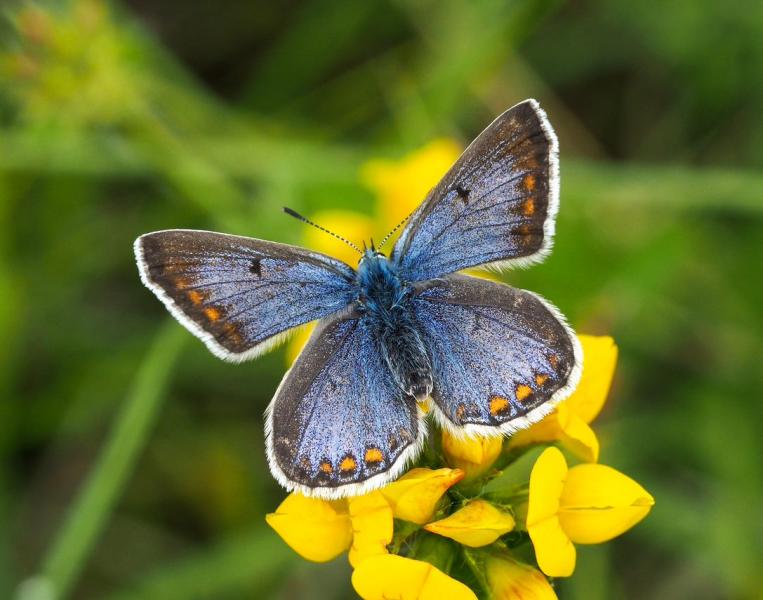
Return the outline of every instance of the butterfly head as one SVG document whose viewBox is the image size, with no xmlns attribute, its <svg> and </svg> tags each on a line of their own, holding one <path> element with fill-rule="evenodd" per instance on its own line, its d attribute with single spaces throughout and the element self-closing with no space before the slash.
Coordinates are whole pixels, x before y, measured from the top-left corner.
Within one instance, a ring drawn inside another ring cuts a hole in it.
<svg viewBox="0 0 763 600">
<path fill-rule="evenodd" d="M 386 256 L 374 248 L 372 243 L 371 247 L 365 247 L 358 264 L 358 272 L 376 273 L 385 272 L 391 268 L 391 266 Z"/>
<path fill-rule="evenodd" d="M 359 265 L 373 261 L 386 260 L 386 255 L 378 250 L 376 248 L 372 238 L 370 241 L 370 246 L 363 242 L 363 251 L 361 257 L 359 261 Z"/>
<path fill-rule="evenodd" d="M 372 308 L 376 306 L 388 308 L 398 302 L 403 287 L 396 266 L 382 253 L 375 249 L 372 242 L 370 247 L 366 247 L 360 259 L 357 271 L 357 281 L 362 303 L 367 304 Z"/>
</svg>

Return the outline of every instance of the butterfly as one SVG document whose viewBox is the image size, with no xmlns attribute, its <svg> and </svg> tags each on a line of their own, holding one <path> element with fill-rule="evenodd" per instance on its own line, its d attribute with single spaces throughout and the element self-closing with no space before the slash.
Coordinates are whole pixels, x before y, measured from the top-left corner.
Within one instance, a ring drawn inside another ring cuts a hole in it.
<svg viewBox="0 0 763 600">
<path fill-rule="evenodd" d="M 142 281 L 186 328 L 202 340 L 216 357 L 235 362 L 250 360 L 274 346 L 296 327 L 318 319 L 310 339 L 278 387 L 266 413 L 266 450 L 271 473 L 288 490 L 329 499 L 365 493 L 395 480 L 423 446 L 428 422 L 421 407 L 425 402 L 439 426 L 459 436 L 502 436 L 536 423 L 577 387 L 583 363 L 580 343 L 557 309 L 538 295 L 495 282 L 458 273 L 466 268 L 527 266 L 543 259 L 551 249 L 559 200 L 558 141 L 548 119 L 536 100 L 525 100 L 500 115 L 470 145 L 405 224 L 388 257 L 372 245 L 362 250 L 357 269 L 323 254 L 290 245 L 206 231 L 168 230 L 145 234 L 135 241 L 134 249 Z"/>
</svg>

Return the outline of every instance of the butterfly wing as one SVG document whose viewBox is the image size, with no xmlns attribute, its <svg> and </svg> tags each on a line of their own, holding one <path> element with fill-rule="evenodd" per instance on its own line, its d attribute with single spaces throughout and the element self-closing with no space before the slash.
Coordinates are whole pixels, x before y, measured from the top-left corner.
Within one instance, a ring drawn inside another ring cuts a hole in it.
<svg viewBox="0 0 763 600">
<path fill-rule="evenodd" d="M 286 331 L 296 326 L 344 309 L 352 300 L 353 269 L 341 262 L 320 254 L 291 246 L 249 238 L 203 231 L 183 230 L 166 230 L 143 235 L 136 240 L 134 250 L 142 281 L 150 288 L 180 322 L 204 342 L 214 354 L 226 360 L 241 361 L 254 357 L 276 343 Z"/>
<path fill-rule="evenodd" d="M 425 431 L 415 400 L 405 396 L 395 384 L 366 323 L 352 314 L 330 316 L 320 322 L 303 352 L 285 376 L 268 409 L 266 417 L 267 449 L 271 470 L 278 481 L 289 490 L 297 490 L 306 495 L 334 498 L 362 494 L 385 484 L 398 476 L 409 459 L 414 456 L 424 439 Z"/>
<path fill-rule="evenodd" d="M 427 197 L 407 225 L 395 245 L 392 256 L 409 281 L 421 281 L 434 278 L 470 267 L 491 264 L 499 266 L 524 265 L 539 261 L 550 251 L 558 202 L 558 182 L 557 139 L 543 111 L 535 100 L 527 100 L 511 108 L 501 115 L 479 135 Z"/>
<path fill-rule="evenodd" d="M 581 374 L 582 354 L 578 340 L 556 309 L 534 294 L 502 284 L 461 275 L 454 275 L 420 285 L 420 292 L 413 301 L 416 318 L 421 328 L 422 338 L 431 355 L 434 387 L 431 396 L 435 415 L 443 426 L 472 435 L 495 435 L 514 432 L 538 421 L 575 388 Z"/>
</svg>

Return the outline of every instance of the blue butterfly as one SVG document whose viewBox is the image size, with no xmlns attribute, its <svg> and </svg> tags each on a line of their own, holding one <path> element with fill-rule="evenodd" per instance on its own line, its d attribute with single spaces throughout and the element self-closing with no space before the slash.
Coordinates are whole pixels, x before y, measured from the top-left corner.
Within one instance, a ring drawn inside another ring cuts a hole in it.
<svg viewBox="0 0 763 600">
<path fill-rule="evenodd" d="M 267 454 L 272 474 L 285 488 L 328 499 L 366 493 L 395 479 L 420 449 L 426 437 L 426 421 L 418 403 L 427 402 L 438 425 L 458 435 L 507 435 L 538 421 L 578 385 L 583 354 L 576 337 L 555 307 L 533 293 L 456 272 L 476 266 L 524 266 L 541 261 L 551 250 L 559 192 L 557 139 L 541 107 L 532 99 L 508 109 L 479 135 L 409 219 L 388 258 L 372 246 L 362 251 L 357 268 L 316 252 L 272 242 L 203 231 L 169 230 L 145 234 L 135 241 L 135 252 L 141 278 L 181 323 L 202 340 L 217 357 L 236 362 L 254 358 L 280 341 L 291 329 L 314 320 L 320 320 L 305 348 L 282 380 L 266 413 Z"/>
</svg>

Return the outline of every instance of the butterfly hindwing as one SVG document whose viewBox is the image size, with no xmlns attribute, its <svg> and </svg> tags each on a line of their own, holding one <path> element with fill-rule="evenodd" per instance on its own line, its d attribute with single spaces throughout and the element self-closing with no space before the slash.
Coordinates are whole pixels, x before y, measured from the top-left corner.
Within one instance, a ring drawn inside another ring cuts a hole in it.
<svg viewBox="0 0 763 600">
<path fill-rule="evenodd" d="M 400 266 L 405 278 L 411 281 L 423 281 L 479 265 L 529 264 L 543 258 L 550 250 L 558 201 L 557 139 L 541 108 L 534 100 L 527 100 L 509 109 L 501 115 L 478 136 L 433 190 L 414 214 L 395 245 L 391 259 Z"/>
<path fill-rule="evenodd" d="M 582 356 L 578 340 L 553 307 L 534 294 L 502 284 L 461 275 L 454 275 L 435 281 L 422 284 L 413 309 L 431 356 L 434 386 L 431 396 L 435 414 L 443 426 L 470 434 L 493 435 L 513 432 L 539 420 L 576 387 L 581 372 Z"/>
<path fill-rule="evenodd" d="M 373 335 L 366 321 L 347 314 L 328 317 L 320 322 L 307 345 L 283 380 L 268 410 L 266 427 L 268 456 L 272 472 L 287 489 L 300 491 L 304 494 L 332 498 L 361 494 L 381 486 L 397 476 L 422 443 L 425 433 L 415 400 L 405 396 L 395 384 L 382 358 Z"/>
<path fill-rule="evenodd" d="M 205 343 L 214 354 L 227 360 L 240 361 L 253 357 L 277 342 L 281 334 L 294 327 L 341 310 L 351 301 L 354 271 L 342 262 L 317 253 L 286 245 L 249 238 L 203 231 L 185 230 L 166 230 L 143 235 L 135 241 L 135 253 L 142 280 L 159 297 L 178 320 Z"/>
</svg>

